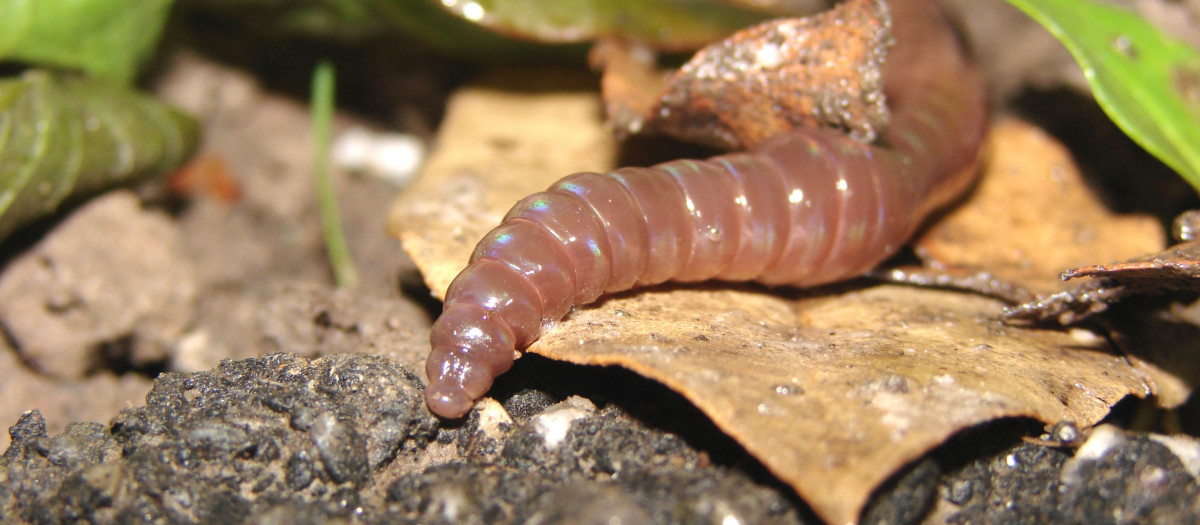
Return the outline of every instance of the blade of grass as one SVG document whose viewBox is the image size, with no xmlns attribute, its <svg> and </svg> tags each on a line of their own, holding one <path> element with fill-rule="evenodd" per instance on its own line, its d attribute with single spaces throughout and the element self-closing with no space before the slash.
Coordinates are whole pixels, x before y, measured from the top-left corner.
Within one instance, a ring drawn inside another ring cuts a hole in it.
<svg viewBox="0 0 1200 525">
<path fill-rule="evenodd" d="M 314 168 L 319 209 L 326 249 L 336 285 L 340 288 L 353 289 L 357 284 L 358 278 L 353 261 L 348 249 L 341 222 L 337 198 L 329 167 L 329 154 L 331 146 L 331 131 L 335 100 L 335 71 L 332 62 L 324 60 L 319 62 L 314 72 L 311 100 L 314 152 Z"/>
</svg>

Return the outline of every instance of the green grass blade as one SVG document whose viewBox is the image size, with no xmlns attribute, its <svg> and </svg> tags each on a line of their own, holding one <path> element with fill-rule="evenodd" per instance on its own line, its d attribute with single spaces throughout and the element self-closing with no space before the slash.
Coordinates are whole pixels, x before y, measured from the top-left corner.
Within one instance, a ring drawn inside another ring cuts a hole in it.
<svg viewBox="0 0 1200 525">
<path fill-rule="evenodd" d="M 336 285 L 341 288 L 354 288 L 358 281 L 357 273 L 348 248 L 341 222 L 336 192 L 330 172 L 329 161 L 332 121 L 335 103 L 335 71 L 331 62 L 323 61 L 317 65 L 313 78 L 311 105 L 314 151 L 314 170 L 316 178 L 317 195 L 327 253 L 333 272 Z"/>
<path fill-rule="evenodd" d="M 1069 49 L 1081 66 L 1101 107 L 1132 139 L 1175 170 L 1200 192 L 1200 52 L 1188 45 L 1165 34 L 1138 16 L 1125 10 L 1085 0 L 1008 0 L 1014 5 L 1046 27 Z"/>
</svg>

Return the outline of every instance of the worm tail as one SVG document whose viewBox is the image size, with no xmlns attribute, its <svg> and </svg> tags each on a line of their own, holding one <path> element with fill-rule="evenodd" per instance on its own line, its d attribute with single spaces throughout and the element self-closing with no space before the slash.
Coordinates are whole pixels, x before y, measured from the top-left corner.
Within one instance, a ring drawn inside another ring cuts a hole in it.
<svg viewBox="0 0 1200 525">
<path fill-rule="evenodd" d="M 445 417 L 460 417 L 489 389 L 494 378 L 511 367 L 518 348 L 524 348 L 538 337 L 543 323 L 562 318 L 574 304 L 590 303 L 606 291 L 630 288 L 635 283 L 624 276 L 637 276 L 647 259 L 643 250 L 647 229 L 630 210 L 639 209 L 628 192 L 610 178 L 593 173 L 583 173 L 562 179 L 551 190 L 526 197 L 511 209 L 505 219 L 478 244 L 467 268 L 454 279 L 447 292 L 444 311 L 435 323 L 431 335 L 432 350 L 425 366 L 431 385 L 426 391 L 427 403 L 434 412 Z"/>
<path fill-rule="evenodd" d="M 971 179 L 966 175 L 982 137 L 986 117 L 985 94 L 981 77 L 967 59 L 938 9 L 925 0 L 893 2 L 895 47 L 884 73 L 894 118 L 882 135 L 883 146 L 865 145 L 825 129 L 798 129 L 767 141 L 749 152 L 726 155 L 704 161 L 680 160 L 648 168 L 625 168 L 606 174 L 582 173 L 563 178 L 548 190 L 523 199 L 477 246 L 469 265 L 448 288 L 444 313 L 434 324 L 426 370 L 431 383 L 425 394 L 431 410 L 444 417 L 461 417 L 490 387 L 494 378 L 510 367 L 518 351 L 538 338 L 543 323 L 561 319 L 573 305 L 590 303 L 603 293 L 668 281 L 731 280 L 809 286 L 859 275 L 897 251 L 930 210 L 957 194 Z"/>
</svg>

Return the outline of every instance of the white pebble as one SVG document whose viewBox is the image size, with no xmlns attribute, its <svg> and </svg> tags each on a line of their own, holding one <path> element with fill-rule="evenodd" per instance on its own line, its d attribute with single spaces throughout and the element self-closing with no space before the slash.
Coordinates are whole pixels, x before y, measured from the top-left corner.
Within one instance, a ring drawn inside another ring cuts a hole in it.
<svg viewBox="0 0 1200 525">
<path fill-rule="evenodd" d="M 353 127 L 336 136 L 332 149 L 332 159 L 335 166 L 341 169 L 369 174 L 386 180 L 399 187 L 409 184 L 424 161 L 425 153 L 425 146 L 417 137 L 408 134 L 387 132 L 379 133 L 359 127 Z"/>
</svg>

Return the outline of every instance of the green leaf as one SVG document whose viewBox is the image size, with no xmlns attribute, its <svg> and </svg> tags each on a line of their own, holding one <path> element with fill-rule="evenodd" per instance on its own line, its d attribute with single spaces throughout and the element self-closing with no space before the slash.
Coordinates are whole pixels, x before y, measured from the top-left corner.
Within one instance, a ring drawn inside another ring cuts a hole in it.
<svg viewBox="0 0 1200 525">
<path fill-rule="evenodd" d="M 0 60 L 12 60 L 41 65 L 78 69 L 122 83 L 129 83 L 136 75 L 138 66 L 154 51 L 173 0 L 0 0 Z"/>
<path fill-rule="evenodd" d="M 552 43 L 580 42 L 611 35 L 636 40 L 660 49 L 673 50 L 694 49 L 726 36 L 734 31 L 764 20 L 769 15 L 732 6 L 713 0 L 425 0 L 439 3 L 462 18 L 506 35 Z"/>
<path fill-rule="evenodd" d="M 198 132 L 196 123 L 190 118 L 149 97 L 98 79 L 60 79 L 42 71 L 31 71 L 19 78 L 0 80 L 0 240 L 21 226 L 52 213 L 64 202 L 88 195 L 109 187 L 168 172 L 188 157 L 196 145 Z"/>
<path fill-rule="evenodd" d="M 1200 192 L 1200 52 L 1184 43 L 1163 33 L 1133 13 L 1085 0 L 1008 0 L 1014 5 L 1042 24 L 1064 43 L 1082 67 L 1100 106 L 1132 139 L 1175 170 Z"/>
</svg>

